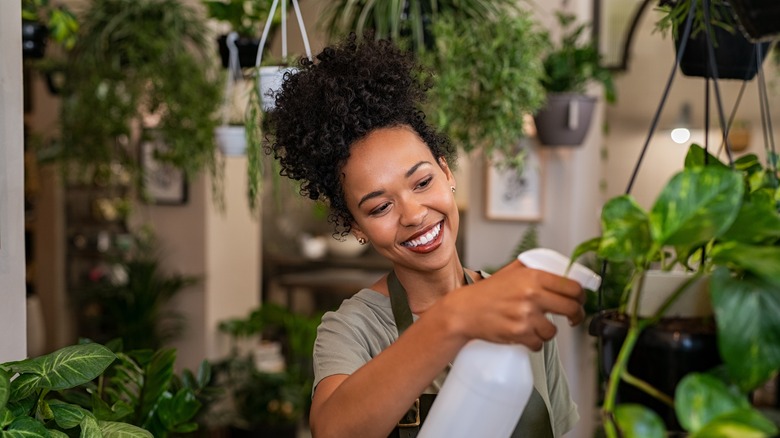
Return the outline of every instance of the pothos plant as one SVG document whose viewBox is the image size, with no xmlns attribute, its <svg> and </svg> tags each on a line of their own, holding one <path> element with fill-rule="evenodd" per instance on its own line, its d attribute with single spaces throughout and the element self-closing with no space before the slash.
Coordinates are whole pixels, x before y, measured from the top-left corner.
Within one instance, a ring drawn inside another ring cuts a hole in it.
<svg viewBox="0 0 780 438">
<path fill-rule="evenodd" d="M 685 159 L 685 167 L 665 185 L 648 213 L 628 194 L 608 200 L 601 213 L 601 235 L 578 245 L 571 260 L 591 251 L 609 262 L 633 264 L 631 285 L 638 282 L 651 267 L 659 262 L 663 270 L 681 266 L 692 273 L 691 279 L 672 294 L 653 317 L 643 319 L 637 316 L 638 297 L 629 309 L 625 293 L 620 307 L 630 320 L 628 333 L 610 374 L 603 405 L 604 428 L 608 437 L 628 436 L 665 437 L 665 427 L 660 417 L 647 407 L 634 404 L 616 405 L 617 386 L 621 380 L 638 387 L 653 396 L 673 405 L 679 424 L 693 437 L 716 436 L 772 436 L 778 432 L 776 426 L 751 406 L 747 394 L 775 375 L 780 367 L 780 275 L 780 191 L 778 183 L 777 156 L 770 152 L 766 169 L 755 155 L 746 155 L 728 166 L 697 145 L 692 145 Z M 717 328 L 717 341 L 725 372 L 691 373 L 682 379 L 673 394 L 664 394 L 628 373 L 627 363 L 638 338 L 644 329 L 658 322 L 666 309 L 678 299 L 688 285 L 701 277 L 709 278 L 709 287 Z"/>
</svg>

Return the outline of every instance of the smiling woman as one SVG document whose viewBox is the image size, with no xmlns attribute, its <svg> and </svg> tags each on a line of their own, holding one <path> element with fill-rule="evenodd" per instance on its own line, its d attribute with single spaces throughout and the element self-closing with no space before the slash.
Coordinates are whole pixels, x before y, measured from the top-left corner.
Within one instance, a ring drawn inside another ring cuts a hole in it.
<svg viewBox="0 0 780 438">
<path fill-rule="evenodd" d="M 279 160 L 282 174 L 300 181 L 302 195 L 328 202 L 337 235 L 354 234 L 359 241 L 370 242 L 374 249 L 392 263 L 392 271 L 342 303 L 338 310 L 323 315 L 314 349 L 314 385 L 310 421 L 314 436 L 358 436 L 365 437 L 416 436 L 460 349 L 473 339 L 500 344 L 522 344 L 535 352 L 530 355 L 534 386 L 532 400 L 519 418 L 512 436 L 557 437 L 571 429 L 578 418 L 558 356 L 554 335 L 557 330 L 546 314 L 562 314 L 575 324 L 582 322 L 584 294 L 577 282 L 527 267 L 516 260 L 492 275 L 463 268 L 455 243 L 460 221 L 454 194 L 457 185 L 452 172 L 456 151 L 448 139 L 426 123 L 422 108 L 430 77 L 419 68 L 411 54 L 401 51 L 389 41 L 368 36 L 359 43 L 354 35 L 341 43 L 324 49 L 313 62 L 302 58 L 299 71 L 285 80 L 268 120 L 273 141 L 266 150 Z"/>
</svg>

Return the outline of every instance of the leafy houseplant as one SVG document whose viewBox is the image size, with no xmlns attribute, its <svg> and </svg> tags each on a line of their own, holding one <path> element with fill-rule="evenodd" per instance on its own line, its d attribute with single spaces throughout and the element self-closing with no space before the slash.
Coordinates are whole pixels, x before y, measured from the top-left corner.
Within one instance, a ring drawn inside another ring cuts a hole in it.
<svg viewBox="0 0 780 438">
<path fill-rule="evenodd" d="M 523 117 L 533 112 L 543 104 L 544 94 L 540 81 L 543 74 L 541 57 L 545 42 L 543 34 L 528 11 L 518 10 L 511 13 L 499 13 L 488 20 L 478 20 L 466 26 L 453 14 L 441 14 L 433 24 L 432 30 L 435 40 L 435 49 L 425 54 L 424 59 L 434 73 L 434 86 L 430 93 L 430 115 L 438 126 L 466 151 L 482 148 L 489 158 L 495 153 L 505 163 L 522 170 L 523 150 L 518 151 L 518 142 L 525 134 Z"/>
<path fill-rule="evenodd" d="M 25 58 L 38 58 L 43 57 L 47 38 L 61 45 L 67 50 L 72 49 L 75 44 L 79 28 L 79 23 L 74 13 L 67 7 L 62 5 L 52 6 L 49 0 L 22 0 L 23 40 L 23 52 Z"/>
<path fill-rule="evenodd" d="M 611 72 L 601 65 L 600 54 L 591 41 L 583 41 L 583 34 L 589 25 L 585 23 L 577 24 L 574 15 L 558 11 L 556 15 L 562 33 L 559 41 L 555 43 L 548 39 L 548 47 L 544 55 L 544 74 L 542 81 L 546 94 L 546 103 L 535 115 L 536 128 L 541 143 L 547 145 L 580 145 L 590 126 L 592 113 L 596 100 L 593 96 L 586 96 L 586 87 L 594 81 L 603 84 L 606 101 L 610 103 L 615 101 L 616 95 Z M 577 111 L 578 117 L 573 116 L 572 111 Z"/>
<path fill-rule="evenodd" d="M 654 27 L 665 35 L 671 29 L 676 51 L 682 48 L 686 20 L 691 16 L 691 29 L 680 64 L 681 71 L 687 76 L 744 80 L 750 80 L 756 75 L 758 68 L 757 58 L 760 53 L 762 62 L 769 50 L 769 42 L 752 42 L 743 35 L 738 24 L 740 18 L 730 4 L 722 0 L 679 0 L 675 1 L 663 1 L 658 9 L 662 15 Z M 708 57 L 711 48 L 717 70 L 717 76 L 709 70 Z M 713 44 L 707 42 L 708 31 Z"/>
<path fill-rule="evenodd" d="M 639 287 L 631 307 L 626 293 L 618 310 L 628 325 L 626 338 L 611 370 L 603 407 L 604 426 L 608 437 L 625 436 L 665 437 L 665 427 L 657 413 L 640 404 L 617 404 L 618 385 L 622 381 L 643 391 L 673 407 L 680 425 L 692 436 L 773 436 L 778 431 L 775 425 L 750 406 L 747 394 L 775 375 L 780 368 L 780 321 L 775 317 L 780 304 L 780 187 L 778 183 L 777 156 L 770 152 L 766 169 L 755 155 L 747 155 L 727 166 L 698 146 L 692 144 L 685 161 L 685 167 L 666 184 L 649 212 L 644 211 L 629 194 L 608 200 L 602 209 L 602 235 L 582 243 L 573 251 L 572 260 L 591 250 L 608 262 L 629 263 L 633 266 L 631 284 L 637 284 L 656 263 L 665 271 L 675 267 L 690 272 L 690 279 L 673 291 L 653 316 L 639 317 L 638 306 L 643 291 Z M 700 279 L 708 284 L 717 328 L 717 346 L 724 365 L 711 371 L 687 374 L 677 385 L 674 394 L 665 394 L 631 372 L 627 366 L 642 332 L 658 324 L 669 307 L 679 300 L 689 284 Z"/>
<path fill-rule="evenodd" d="M 237 45 L 239 53 L 240 67 L 254 67 L 260 40 L 259 36 L 263 29 L 269 14 L 272 3 L 271 1 L 243 0 L 202 0 L 207 8 L 208 17 L 217 21 L 228 25 L 230 31 L 238 33 Z M 229 52 L 227 42 L 227 33 L 223 33 L 217 40 L 223 67 L 229 67 Z M 281 10 L 278 9 L 271 23 L 272 27 L 268 37 L 270 41 L 273 37 L 273 31 L 281 21 Z"/>
<path fill-rule="evenodd" d="M 114 261 L 108 272 L 94 279 L 94 283 L 80 293 L 79 303 L 82 310 L 81 323 L 91 332 L 82 334 L 103 342 L 117 338 L 122 339 L 124 345 L 128 350 L 145 349 L 157 350 L 179 335 L 184 322 L 181 315 L 165 307 L 175 295 L 185 288 L 197 282 L 196 278 L 175 274 L 167 274 L 162 272 L 159 249 L 155 238 L 149 231 L 136 234 L 131 248 Z"/>
<path fill-rule="evenodd" d="M 69 54 L 60 118 L 62 129 L 63 158 L 76 165 L 79 171 L 86 173 L 117 163 L 130 170 L 138 184 L 142 186 L 143 176 L 138 150 L 141 143 L 151 139 L 158 139 L 165 146 L 157 147 L 154 153 L 156 160 L 182 170 L 190 177 L 207 168 L 217 177 L 219 165 L 213 133 L 218 122 L 215 112 L 219 105 L 220 85 L 212 71 L 206 51 L 205 22 L 195 11 L 179 0 L 95 0 L 82 16 L 82 29 L 77 44 Z"/>
<path fill-rule="evenodd" d="M 146 355 L 154 359 L 142 363 L 154 365 L 143 367 L 99 344 L 88 343 L 65 347 L 52 353 L 34 358 L 0 364 L 0 435 L 12 437 L 61 437 L 74 436 L 73 431 L 80 430 L 80 436 L 115 438 L 139 438 L 166 437 L 169 431 L 190 431 L 195 426 L 185 422 L 201 408 L 190 387 L 183 387 L 173 394 L 168 389 L 173 377 L 173 362 L 176 353 L 170 350 Z M 129 420 L 132 415 L 142 418 L 144 424 L 133 425 Z"/>
<path fill-rule="evenodd" d="M 331 38 L 347 35 L 352 32 L 362 36 L 367 29 L 373 30 L 376 38 L 389 38 L 400 45 L 408 43 L 410 48 L 419 53 L 434 49 L 434 36 L 430 28 L 438 19 L 440 14 L 452 14 L 463 20 L 478 22 L 486 20 L 505 12 L 503 8 L 511 5 L 512 1 L 502 0 L 413 0 L 408 1 L 386 0 L 339 0 L 331 2 L 321 19 L 321 23 Z"/>
<path fill-rule="evenodd" d="M 292 312 L 283 307 L 270 303 L 266 303 L 243 318 L 227 320 L 220 323 L 219 330 L 231 336 L 233 343 L 231 355 L 225 360 L 215 364 L 215 380 L 227 388 L 227 396 L 233 400 L 235 411 L 227 416 L 229 422 L 234 428 L 245 431 L 250 430 L 257 432 L 272 430 L 283 431 L 295 430 L 299 422 L 307 415 L 312 387 L 311 359 L 319 316 L 306 316 Z M 258 359 L 252 351 L 242 351 L 237 344 L 241 339 L 257 340 L 261 339 L 280 342 L 285 364 L 283 369 L 267 370 L 257 366 Z"/>
</svg>

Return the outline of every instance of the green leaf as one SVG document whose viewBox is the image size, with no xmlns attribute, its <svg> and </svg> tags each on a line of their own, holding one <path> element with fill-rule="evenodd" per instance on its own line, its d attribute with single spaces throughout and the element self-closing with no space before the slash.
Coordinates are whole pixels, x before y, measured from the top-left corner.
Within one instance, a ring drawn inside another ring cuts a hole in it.
<svg viewBox="0 0 780 438">
<path fill-rule="evenodd" d="M 162 424 L 169 430 L 192 419 L 197 413 L 201 406 L 201 403 L 196 398 L 190 389 L 182 388 L 177 392 L 175 396 L 161 399 L 157 409 L 157 413 Z"/>
<path fill-rule="evenodd" d="M 50 438 L 69 438 L 67 434 L 58 430 L 53 429 L 49 429 L 49 434 Z"/>
<path fill-rule="evenodd" d="M 76 405 L 57 400 L 50 400 L 49 405 L 53 413 L 54 419 L 57 425 L 63 429 L 70 429 L 79 425 L 82 421 L 85 415 L 89 415 L 88 411 L 81 407 Z"/>
<path fill-rule="evenodd" d="M 650 221 L 653 240 L 658 246 L 668 245 L 693 247 L 700 246 L 725 232 L 734 220 L 740 208 L 744 187 L 741 177 L 736 171 L 714 167 L 697 167 L 683 170 L 675 175 L 663 189 L 650 212 Z"/>
<path fill-rule="evenodd" d="M 96 419 L 92 416 L 87 415 L 83 417 L 80 424 L 81 428 L 81 433 L 80 438 L 103 438 L 103 435 Z"/>
<path fill-rule="evenodd" d="M 615 410 L 615 418 L 619 428 L 622 433 L 620 436 L 624 438 L 666 438 L 666 431 L 663 421 L 658 414 L 646 407 L 636 404 L 621 404 Z"/>
<path fill-rule="evenodd" d="M 599 256 L 610 261 L 635 261 L 646 256 L 651 248 L 650 227 L 647 214 L 630 195 L 624 195 L 612 199 L 604 205 L 601 216 L 602 230 L 602 235 L 598 252 Z"/>
<path fill-rule="evenodd" d="M 146 419 L 157 404 L 160 398 L 167 391 L 174 373 L 174 365 L 176 357 L 176 350 L 172 348 L 167 348 L 156 351 L 150 363 L 146 366 L 145 373 L 146 379 L 143 386 L 140 410 L 142 414 L 139 418 Z"/>
<path fill-rule="evenodd" d="M 117 422 L 108 422 L 103 421 L 99 422 L 100 428 L 104 438 L 154 438 L 152 434 L 148 431 L 139 427 L 130 424 Z"/>
<path fill-rule="evenodd" d="M 773 437 L 777 435 L 778 430 L 775 424 L 754 409 L 742 409 L 719 416 L 708 423 L 696 433 L 692 434 L 690 438 L 756 438 Z"/>
<path fill-rule="evenodd" d="M 115 358 L 113 353 L 102 345 L 91 343 L 92 344 L 75 345 L 66 347 L 46 355 L 9 364 L 11 370 L 20 374 L 31 373 L 39 375 L 41 379 L 37 387 L 53 390 L 60 390 L 74 387 L 90 381 L 100 375 Z"/>
<path fill-rule="evenodd" d="M 780 216 L 770 193 L 765 190 L 761 190 L 752 194 L 750 200 L 744 201 L 735 220 L 730 228 L 723 235 L 723 240 L 731 240 L 746 243 L 758 243 L 768 239 L 780 237 Z"/>
<path fill-rule="evenodd" d="M 570 259 L 572 263 L 588 252 L 596 252 L 600 245 L 601 237 L 596 237 L 589 240 L 583 242 L 578 245 L 574 250 L 571 255 Z"/>
<path fill-rule="evenodd" d="M 726 264 L 752 273 L 772 285 L 780 289 L 780 246 L 757 246 L 734 243 L 727 243 L 719 245 L 713 249 L 711 256 L 714 262 L 720 264 Z"/>
<path fill-rule="evenodd" d="M 1 430 L 11 423 L 14 419 L 15 418 L 13 414 L 9 409 L 4 407 L 4 408 L 0 409 L 0 430 Z"/>
<path fill-rule="evenodd" d="M 0 409 L 4 409 L 9 399 L 10 393 L 10 386 L 11 386 L 9 374 L 2 368 L 0 366 Z"/>
<path fill-rule="evenodd" d="M 33 394 L 39 387 L 38 385 L 42 378 L 38 375 L 34 374 L 21 374 L 11 382 L 11 388 L 9 400 L 12 401 L 19 401 L 27 398 Z"/>
<path fill-rule="evenodd" d="M 684 168 L 689 168 L 702 167 L 706 165 L 718 167 L 724 169 L 730 169 L 727 165 L 723 163 L 716 157 L 708 152 L 698 144 L 692 143 L 684 160 Z M 707 161 L 705 164 L 705 155 L 707 157 Z"/>
<path fill-rule="evenodd" d="M 25 416 L 19 417 L 14 420 L 3 433 L 3 438 L 36 438 L 49 437 L 49 433 L 44 424 L 30 417 Z"/>
<path fill-rule="evenodd" d="M 711 296 L 718 328 L 718 341 L 719 349 L 730 375 L 744 391 L 752 390 L 770 378 L 780 366 L 780 321 L 777 317 L 780 312 L 780 296 L 776 287 L 756 277 L 734 278 L 726 268 L 720 267 L 712 275 L 710 285 Z"/>
<path fill-rule="evenodd" d="M 723 381 L 709 374 L 697 373 L 689 373 L 678 384 L 675 391 L 675 409 L 678 421 L 686 431 L 693 432 L 698 431 L 714 418 L 720 415 L 749 407 L 749 403 L 745 397 L 733 390 L 729 389 Z"/>
</svg>

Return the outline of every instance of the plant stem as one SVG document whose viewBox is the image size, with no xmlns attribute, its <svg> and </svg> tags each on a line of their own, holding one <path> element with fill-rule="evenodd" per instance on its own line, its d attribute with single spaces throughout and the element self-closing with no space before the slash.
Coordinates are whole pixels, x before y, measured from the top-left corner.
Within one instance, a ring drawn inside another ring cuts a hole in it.
<svg viewBox="0 0 780 438">
<path fill-rule="evenodd" d="M 615 364 L 611 370 L 602 413 L 605 420 L 604 428 L 608 438 L 617 438 L 619 437 L 614 419 L 614 412 L 618 385 L 625 372 L 629 358 L 641 332 L 645 326 L 644 322 L 637 322 L 632 319 L 626 338 L 620 350 Z"/>
<path fill-rule="evenodd" d="M 671 397 L 655 388 L 647 382 L 634 376 L 625 369 L 622 375 L 622 380 L 636 387 L 671 407 L 674 407 L 674 401 Z"/>
</svg>

